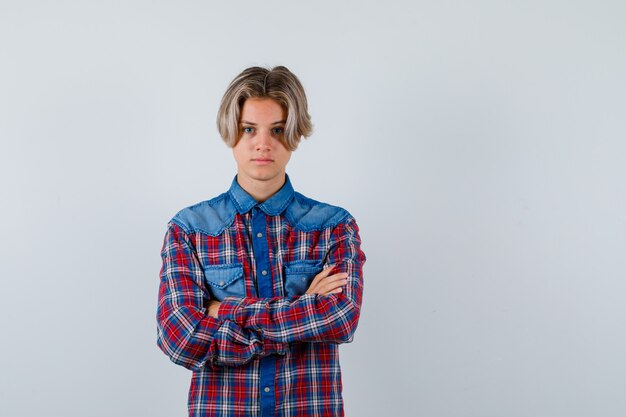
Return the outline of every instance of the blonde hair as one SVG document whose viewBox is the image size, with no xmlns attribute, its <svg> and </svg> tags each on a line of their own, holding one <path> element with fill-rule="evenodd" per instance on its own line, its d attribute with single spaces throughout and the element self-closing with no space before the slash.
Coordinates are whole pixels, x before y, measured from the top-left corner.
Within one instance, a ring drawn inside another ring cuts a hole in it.
<svg viewBox="0 0 626 417">
<path fill-rule="evenodd" d="M 312 132 L 312 126 L 311 119 L 308 113 L 306 96 L 303 88 L 297 77 L 284 66 L 277 66 L 273 68 L 251 67 L 244 70 L 231 82 L 222 99 L 218 113 L 217 120 L 218 131 L 226 144 L 230 147 L 235 146 L 241 136 L 239 123 L 241 110 L 245 101 L 250 98 L 266 98 L 273 99 L 283 107 L 287 114 L 283 143 L 286 148 L 292 151 L 296 149 L 302 137 L 309 137 Z"/>
</svg>

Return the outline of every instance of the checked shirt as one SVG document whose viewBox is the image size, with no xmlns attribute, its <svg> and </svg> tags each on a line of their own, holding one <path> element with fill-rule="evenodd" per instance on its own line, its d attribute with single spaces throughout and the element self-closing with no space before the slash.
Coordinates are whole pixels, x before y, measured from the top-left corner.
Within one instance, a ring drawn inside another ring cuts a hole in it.
<svg viewBox="0 0 626 417">
<path fill-rule="evenodd" d="M 363 287 L 362 268 L 366 258 L 360 247 L 359 229 L 353 217 L 344 209 L 315 201 L 295 192 L 287 175 L 284 186 L 268 200 L 259 204 L 237 184 L 236 176 L 227 193 L 182 210 L 169 222 L 163 246 L 157 318 L 157 343 L 161 350 L 175 363 L 193 370 L 188 402 L 189 416 L 271 416 L 282 417 L 343 416 L 342 384 L 337 344 L 351 342 L 359 319 Z M 305 293 L 315 275 L 327 266 L 334 266 L 333 273 L 348 272 L 348 282 L 342 292 L 325 296 Z M 217 319 L 207 315 L 207 304 L 212 298 L 221 301 Z"/>
</svg>

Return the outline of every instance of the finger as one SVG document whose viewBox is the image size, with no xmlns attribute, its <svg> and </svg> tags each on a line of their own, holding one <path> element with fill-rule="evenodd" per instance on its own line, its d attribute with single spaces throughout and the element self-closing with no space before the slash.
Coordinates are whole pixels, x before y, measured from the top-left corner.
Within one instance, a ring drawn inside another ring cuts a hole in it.
<svg viewBox="0 0 626 417">
<path fill-rule="evenodd" d="M 340 279 L 338 280 L 331 281 L 329 282 L 325 282 L 321 285 L 319 287 L 319 292 L 327 293 L 335 290 L 338 288 L 344 287 L 347 283 L 347 279 Z"/>
<path fill-rule="evenodd" d="M 339 287 L 339 288 L 321 293 L 318 294 L 324 296 L 325 296 L 329 295 L 343 292 L 343 291 L 342 287 Z"/>
<path fill-rule="evenodd" d="M 315 286 L 320 281 L 328 276 L 334 267 L 334 265 L 331 265 L 325 268 L 315 276 L 310 285 L 310 288 Z"/>
<path fill-rule="evenodd" d="M 322 278 L 322 282 L 326 283 L 327 282 L 331 282 L 339 280 L 343 280 L 347 279 L 348 275 L 347 273 L 339 273 L 337 274 L 331 275 L 324 278 Z"/>
<path fill-rule="evenodd" d="M 328 277 L 330 274 L 333 270 L 335 266 L 336 265 L 330 265 L 328 266 L 323 268 L 323 270 L 315 276 Z"/>
<path fill-rule="evenodd" d="M 325 277 L 321 277 L 316 281 L 314 280 L 309 287 L 308 293 L 318 293 L 327 291 L 327 290 L 336 288 L 338 285 L 342 286 L 347 284 L 348 273 L 339 273 L 329 276 Z"/>
</svg>

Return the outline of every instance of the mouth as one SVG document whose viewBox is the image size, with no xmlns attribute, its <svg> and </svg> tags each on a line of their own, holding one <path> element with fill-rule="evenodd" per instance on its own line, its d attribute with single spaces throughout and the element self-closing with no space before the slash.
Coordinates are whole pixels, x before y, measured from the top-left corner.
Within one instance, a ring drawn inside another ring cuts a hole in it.
<svg viewBox="0 0 626 417">
<path fill-rule="evenodd" d="M 272 159 L 266 158 L 255 158 L 251 160 L 253 164 L 254 164 L 259 166 L 268 165 L 274 162 Z"/>
</svg>

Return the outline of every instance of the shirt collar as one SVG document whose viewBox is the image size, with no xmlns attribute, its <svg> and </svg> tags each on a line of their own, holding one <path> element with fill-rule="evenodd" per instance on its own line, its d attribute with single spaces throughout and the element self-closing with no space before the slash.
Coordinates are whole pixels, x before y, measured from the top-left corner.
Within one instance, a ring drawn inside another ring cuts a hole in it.
<svg viewBox="0 0 626 417">
<path fill-rule="evenodd" d="M 232 198 L 236 207 L 238 213 L 243 214 L 257 206 L 268 215 L 273 216 L 281 214 L 291 201 L 294 195 L 294 190 L 289 179 L 288 175 L 285 175 L 285 183 L 278 191 L 263 203 L 259 203 L 238 184 L 236 175 L 228 192 Z"/>
</svg>

